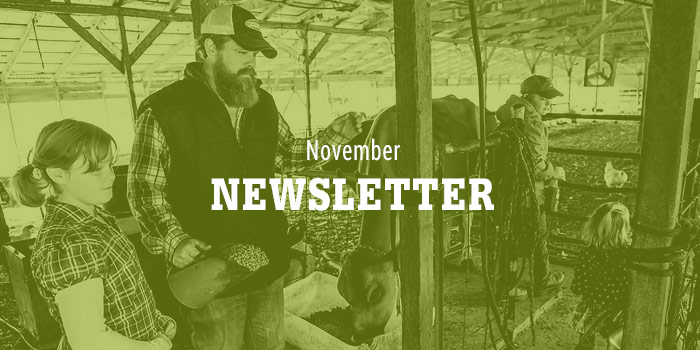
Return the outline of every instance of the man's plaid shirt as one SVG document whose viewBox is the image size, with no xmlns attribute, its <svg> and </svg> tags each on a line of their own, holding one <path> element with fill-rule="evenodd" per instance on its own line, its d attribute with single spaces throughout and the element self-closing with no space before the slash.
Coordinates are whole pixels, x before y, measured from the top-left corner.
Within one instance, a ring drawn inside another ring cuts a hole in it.
<svg viewBox="0 0 700 350">
<path fill-rule="evenodd" d="M 96 212 L 107 224 L 75 206 L 49 199 L 46 205 L 46 216 L 37 237 L 31 259 L 32 271 L 40 293 L 47 302 L 51 315 L 62 325 L 61 318 L 54 296 L 61 290 L 90 279 L 101 278 L 104 286 L 104 314 L 106 326 L 119 333 L 134 340 L 149 341 L 155 338 L 158 333 L 162 333 L 167 322 L 171 319 L 161 314 L 156 308 L 152 293 L 144 276 L 133 245 L 119 229 L 113 216 L 98 207 Z M 70 349 L 70 345 L 63 341 L 64 349 Z"/>
<path fill-rule="evenodd" d="M 140 222 L 143 243 L 152 254 L 164 254 L 169 262 L 173 252 L 180 242 L 189 237 L 183 230 L 166 199 L 167 182 L 166 177 L 170 169 L 170 154 L 165 138 L 151 109 L 147 108 L 140 114 L 135 127 L 135 134 L 127 182 L 128 200 L 134 216 Z M 307 159 L 306 150 L 307 140 L 330 146 L 346 144 L 349 140 L 329 127 L 318 132 L 310 138 L 296 138 L 281 115 L 279 115 L 278 136 L 278 149 L 276 159 L 276 167 L 278 171 L 284 173 L 321 165 L 323 161 Z M 242 110 L 239 110 L 237 121 L 240 125 Z"/>
</svg>

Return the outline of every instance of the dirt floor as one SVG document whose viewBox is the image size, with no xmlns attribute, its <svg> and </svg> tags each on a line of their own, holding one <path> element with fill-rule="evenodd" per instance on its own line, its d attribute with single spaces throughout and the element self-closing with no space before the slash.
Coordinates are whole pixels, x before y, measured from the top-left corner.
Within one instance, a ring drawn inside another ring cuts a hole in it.
<svg viewBox="0 0 700 350">
<path fill-rule="evenodd" d="M 474 289 L 467 288 L 468 294 L 464 296 L 464 272 L 448 270 L 447 275 L 453 275 L 454 285 L 450 288 L 446 283 L 446 291 L 453 290 L 454 296 L 446 298 L 446 311 L 446 349 L 462 349 L 462 333 L 466 331 L 469 344 L 468 349 L 484 349 L 484 322 L 483 299 L 478 287 L 481 280 L 480 275 L 471 275 L 469 281 L 474 281 Z M 561 147 L 628 152 L 637 152 L 637 136 L 639 124 L 635 122 L 596 122 L 582 121 L 576 124 L 553 125 L 550 130 L 550 147 Z M 306 240 L 317 255 L 322 249 L 349 250 L 354 246 L 359 232 L 360 212 L 338 212 L 330 211 L 312 214 L 301 211 L 290 213 L 290 222 L 302 219 L 307 221 L 309 228 Z M 557 349 L 573 349 L 578 337 L 567 324 L 576 301 L 566 287 L 562 298 L 536 322 L 536 345 L 531 345 L 531 333 L 527 330 L 515 339 L 520 349 L 544 350 Z M 636 161 L 555 154 L 551 154 L 553 163 L 565 167 L 569 182 L 591 185 L 605 186 L 603 178 L 606 160 L 613 161 L 614 167 L 626 171 L 630 178 L 625 187 L 636 187 L 638 172 Z M 560 194 L 559 211 L 580 215 L 589 215 L 598 205 L 611 200 L 620 200 L 634 210 L 634 195 L 615 195 L 577 191 L 563 188 Z M 0 267 L 0 316 L 19 329 L 20 323 L 9 281 L 3 267 Z M 0 350 L 21 350 L 28 349 L 14 331 L 0 321 Z M 581 224 L 550 218 L 549 225 L 552 234 L 574 237 L 580 229 Z M 25 222 L 36 222 L 36 213 L 27 214 L 26 221 L 21 217 L 11 217 L 12 213 L 7 213 L 15 233 Z M 527 301 L 519 303 L 516 320 L 522 320 L 529 310 Z M 318 269 L 335 275 L 335 270 L 321 259 Z M 464 304 L 474 312 L 467 312 L 467 327 L 464 327 Z M 598 349 L 605 349 L 604 343 L 599 341 Z M 187 350 L 184 346 L 175 348 Z M 569 272 L 567 280 L 572 280 Z M 523 312 L 521 306 L 527 306 Z M 489 341 L 486 348 L 491 348 Z"/>
</svg>

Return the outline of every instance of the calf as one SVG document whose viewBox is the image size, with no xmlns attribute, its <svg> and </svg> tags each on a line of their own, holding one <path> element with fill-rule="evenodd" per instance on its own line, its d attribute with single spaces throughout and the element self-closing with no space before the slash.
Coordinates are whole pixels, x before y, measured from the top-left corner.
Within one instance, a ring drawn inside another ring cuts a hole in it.
<svg viewBox="0 0 700 350">
<path fill-rule="evenodd" d="M 355 249 L 344 258 L 341 265 L 340 261 L 334 262 L 341 268 L 337 287 L 342 297 L 349 303 L 352 314 L 353 340 L 361 342 L 369 340 L 375 336 L 386 332 L 394 324 L 390 320 L 398 318 L 397 309 L 399 294 L 398 276 L 395 272 L 391 238 L 391 214 L 389 207 L 392 199 L 390 191 L 376 190 L 376 198 L 382 201 L 381 211 L 363 211 L 360 237 Z M 478 107 L 466 99 L 459 99 L 450 95 L 433 101 L 433 133 L 435 141 L 441 143 L 461 143 L 479 138 L 479 118 Z M 373 139 L 376 144 L 392 146 L 398 144 L 397 129 L 397 115 L 395 106 L 385 110 L 376 117 L 364 141 L 368 145 Z M 443 167 L 443 177 L 469 177 L 475 169 L 476 155 L 457 154 L 446 157 Z M 383 177 L 392 178 L 399 177 L 397 160 L 361 160 L 357 168 L 361 174 L 379 178 Z M 493 131 L 497 124 L 494 114 L 487 115 L 486 130 L 487 134 Z M 339 162 L 333 165 L 346 169 L 352 169 L 351 164 Z M 466 237 L 464 254 L 468 254 L 468 237 Z M 467 233 L 470 227 L 465 227 Z"/>
</svg>

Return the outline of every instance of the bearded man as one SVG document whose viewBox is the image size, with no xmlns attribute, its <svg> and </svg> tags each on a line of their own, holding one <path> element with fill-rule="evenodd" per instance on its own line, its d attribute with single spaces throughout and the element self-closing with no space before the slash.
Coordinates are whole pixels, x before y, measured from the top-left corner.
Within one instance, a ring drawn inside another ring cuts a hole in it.
<svg viewBox="0 0 700 350">
<path fill-rule="evenodd" d="M 285 345 L 283 330 L 283 277 L 289 266 L 285 236 L 287 223 L 283 212 L 272 209 L 260 211 L 212 211 L 212 178 L 274 178 L 276 168 L 298 168 L 313 165 L 306 158 L 306 140 L 328 145 L 342 145 L 361 132 L 362 113 L 351 113 L 337 118 L 332 124 L 309 139 L 295 138 L 279 113 L 272 96 L 261 88 L 255 73 L 256 54 L 261 53 L 268 58 L 274 58 L 278 52 L 262 37 L 258 22 L 249 11 L 234 5 L 225 5 L 214 10 L 202 23 L 202 35 L 198 40 L 198 52 L 203 59 L 203 63 L 191 63 L 186 66 L 184 79 L 174 83 L 149 96 L 140 106 L 128 178 L 128 197 L 134 216 L 140 223 L 143 243 L 152 254 L 163 254 L 168 264 L 180 268 L 188 266 L 204 251 L 233 243 L 257 246 L 267 255 L 268 263 L 234 291 L 219 296 L 198 310 L 187 309 L 185 315 L 192 328 L 192 341 L 195 349 L 283 349 Z M 260 189 L 260 198 L 273 204 L 272 193 L 269 188 Z"/>
</svg>

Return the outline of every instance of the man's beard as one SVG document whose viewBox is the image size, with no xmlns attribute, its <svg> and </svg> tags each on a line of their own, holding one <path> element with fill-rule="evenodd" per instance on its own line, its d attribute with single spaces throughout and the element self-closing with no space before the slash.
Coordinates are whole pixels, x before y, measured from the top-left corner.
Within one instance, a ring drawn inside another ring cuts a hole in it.
<svg viewBox="0 0 700 350">
<path fill-rule="evenodd" d="M 214 78 L 216 87 L 219 94 L 226 104 L 235 107 L 240 107 L 247 108 L 251 107 L 257 103 L 259 99 L 256 85 L 256 74 L 254 69 L 246 67 L 240 70 L 236 73 L 232 73 L 228 72 L 222 61 L 220 60 L 214 64 Z"/>
</svg>

